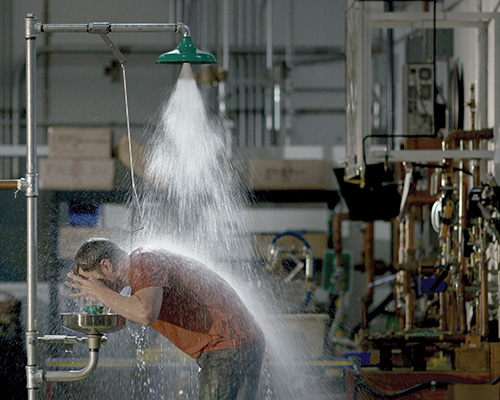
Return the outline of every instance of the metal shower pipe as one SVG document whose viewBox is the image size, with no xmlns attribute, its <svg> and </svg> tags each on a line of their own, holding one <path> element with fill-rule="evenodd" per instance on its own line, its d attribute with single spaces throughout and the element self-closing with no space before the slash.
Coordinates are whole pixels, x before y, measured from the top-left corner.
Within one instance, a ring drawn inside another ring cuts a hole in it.
<svg viewBox="0 0 500 400">
<path fill-rule="evenodd" d="M 35 29 L 37 33 L 86 33 L 95 34 L 118 33 L 159 32 L 178 32 L 182 33 L 183 37 L 190 37 L 190 30 L 188 26 L 180 22 L 176 23 L 139 23 L 135 24 L 131 23 L 119 23 L 113 24 L 106 22 L 93 22 L 86 24 L 45 24 L 35 23 Z"/>
<path fill-rule="evenodd" d="M 142 23 L 134 24 L 112 24 L 105 22 L 97 22 L 86 24 L 39 24 L 33 13 L 28 13 L 25 19 L 26 61 L 26 178 L 15 182 L 4 183 L 9 188 L 17 188 L 25 191 L 27 203 L 27 318 L 26 345 L 27 361 L 26 368 L 28 400 L 36 400 L 39 386 L 45 380 L 66 380 L 66 373 L 45 373 L 38 368 L 36 353 L 38 341 L 37 320 L 37 210 L 38 184 L 37 153 L 36 126 L 36 40 L 39 33 L 88 33 L 101 35 L 113 32 L 180 32 L 185 37 L 190 37 L 190 31 L 187 25 L 180 23 L 156 24 L 146 24 Z M 98 363 L 94 353 L 89 367 L 76 373 L 86 375 Z"/>
</svg>

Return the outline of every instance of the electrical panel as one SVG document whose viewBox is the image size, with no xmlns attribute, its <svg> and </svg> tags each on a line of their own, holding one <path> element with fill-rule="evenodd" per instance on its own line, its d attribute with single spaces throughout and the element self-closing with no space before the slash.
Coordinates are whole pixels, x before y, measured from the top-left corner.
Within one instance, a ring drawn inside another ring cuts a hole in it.
<svg viewBox="0 0 500 400">
<path fill-rule="evenodd" d="M 408 135 L 429 135 L 433 133 L 434 107 L 434 87 L 433 83 L 434 79 L 434 73 L 433 64 L 407 64 L 404 68 L 404 82 L 403 86 L 404 116 L 403 123 L 404 133 Z"/>
</svg>

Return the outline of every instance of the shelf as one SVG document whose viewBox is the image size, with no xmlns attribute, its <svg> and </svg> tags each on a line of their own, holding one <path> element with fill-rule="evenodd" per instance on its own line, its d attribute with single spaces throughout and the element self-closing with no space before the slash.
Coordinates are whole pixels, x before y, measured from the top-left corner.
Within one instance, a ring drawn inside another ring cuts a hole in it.
<svg viewBox="0 0 500 400">
<path fill-rule="evenodd" d="M 260 190 L 258 191 L 250 191 L 248 194 L 249 199 L 257 203 L 317 203 L 322 202 L 328 204 L 328 208 L 332 209 L 337 205 L 340 200 L 340 196 L 337 191 L 329 190 L 272 190 L 270 191 Z"/>
</svg>

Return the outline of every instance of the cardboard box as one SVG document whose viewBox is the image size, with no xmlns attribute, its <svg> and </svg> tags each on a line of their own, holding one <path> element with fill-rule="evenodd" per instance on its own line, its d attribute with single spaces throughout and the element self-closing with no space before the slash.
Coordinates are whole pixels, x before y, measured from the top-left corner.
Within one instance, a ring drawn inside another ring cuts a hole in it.
<svg viewBox="0 0 500 400">
<path fill-rule="evenodd" d="M 111 157 L 112 153 L 112 130 L 108 128 L 90 128 L 68 127 L 52 127 L 48 129 L 48 138 L 49 158 L 94 159 L 107 159 Z"/>
<path fill-rule="evenodd" d="M 498 400 L 500 392 L 499 389 L 499 385 L 492 386 L 490 385 L 483 385 L 473 384 L 469 385 L 463 384 L 456 384 L 448 386 L 447 400 L 468 400 L 472 399 L 489 400 Z"/>
<path fill-rule="evenodd" d="M 61 159 L 40 159 L 40 172 L 39 181 L 41 189 L 50 190 L 112 190 L 114 187 L 115 173 L 115 163 L 114 159 L 91 160 Z"/>
<path fill-rule="evenodd" d="M 104 238 L 109 239 L 119 244 L 123 243 L 127 239 L 127 235 L 126 231 L 115 229 L 91 228 L 87 227 L 75 227 L 67 226 L 59 228 L 58 247 L 58 257 L 62 259 L 73 259 L 81 245 L 86 241 L 92 238 Z"/>
<path fill-rule="evenodd" d="M 455 370 L 461 372 L 485 372 L 489 371 L 489 348 L 486 346 L 482 347 L 476 348 L 471 347 L 455 348 Z"/>
<path fill-rule="evenodd" d="M 490 353 L 490 366 L 491 380 L 495 379 L 496 377 L 500 376 L 500 343 L 496 343 L 492 342 L 494 343 L 489 343 Z"/>
<path fill-rule="evenodd" d="M 257 159 L 250 162 L 250 187 L 254 190 L 334 190 L 334 175 L 331 163 L 323 160 L 283 160 Z"/>
</svg>

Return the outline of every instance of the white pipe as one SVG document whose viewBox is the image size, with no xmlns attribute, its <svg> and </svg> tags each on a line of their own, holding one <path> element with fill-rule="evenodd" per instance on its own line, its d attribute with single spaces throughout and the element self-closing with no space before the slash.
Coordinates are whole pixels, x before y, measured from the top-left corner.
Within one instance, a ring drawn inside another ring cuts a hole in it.
<svg viewBox="0 0 500 400">
<path fill-rule="evenodd" d="M 305 275 L 307 280 L 312 280 L 314 276 L 314 255 L 312 249 L 308 248 L 302 250 L 306 258 L 305 271 Z"/>
</svg>

